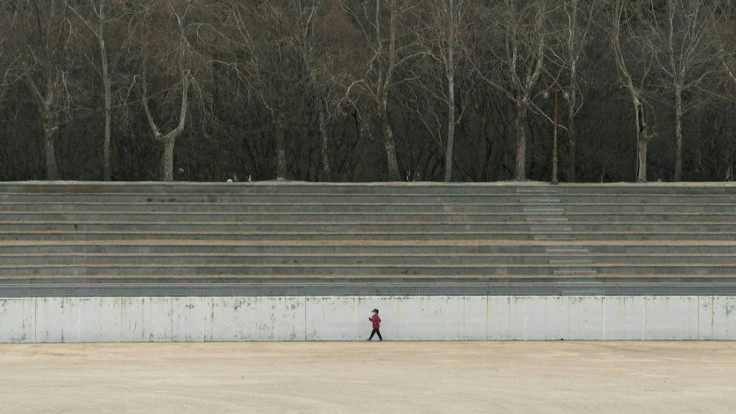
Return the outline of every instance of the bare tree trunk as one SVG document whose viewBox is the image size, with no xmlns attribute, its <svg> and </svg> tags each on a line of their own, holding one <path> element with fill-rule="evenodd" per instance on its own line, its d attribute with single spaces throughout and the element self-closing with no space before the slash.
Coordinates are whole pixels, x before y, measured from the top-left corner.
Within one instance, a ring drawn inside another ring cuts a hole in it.
<svg viewBox="0 0 736 414">
<path fill-rule="evenodd" d="M 287 179 L 287 168 L 285 142 L 284 108 L 279 107 L 275 109 L 274 120 L 274 129 L 276 150 L 277 162 L 277 180 L 283 180 Z"/>
<path fill-rule="evenodd" d="M 647 182 L 647 158 L 648 142 L 654 137 L 648 133 L 648 126 L 645 117 L 645 111 L 644 106 L 638 98 L 635 94 L 633 98 L 633 104 L 635 112 L 635 117 L 637 132 L 637 182 Z"/>
<path fill-rule="evenodd" d="M 55 139 L 59 129 L 59 125 L 57 121 L 57 116 L 55 112 L 55 101 L 53 73 L 52 70 L 46 70 L 46 95 L 42 95 L 35 82 L 29 74 L 26 74 L 26 82 L 36 100 L 36 104 L 41 120 L 41 124 L 44 134 L 44 142 L 46 169 L 46 180 L 59 180 L 61 177 L 58 168 L 57 161 L 55 155 Z"/>
<path fill-rule="evenodd" d="M 582 48 L 588 32 L 587 27 L 582 34 L 578 34 L 578 22 L 579 0 L 572 0 L 569 5 L 565 4 L 568 18 L 568 27 L 567 50 L 569 62 L 570 80 L 569 85 L 568 126 L 568 167 L 567 178 L 568 182 L 576 182 L 576 139 L 575 122 L 577 94 L 577 65 L 579 56 L 579 52 Z"/>
<path fill-rule="evenodd" d="M 103 181 L 111 181 L 111 108 L 112 104 L 111 89 L 111 80 L 109 75 L 108 62 L 104 38 L 102 35 L 102 22 L 99 29 L 98 38 L 101 56 L 102 71 L 104 90 L 104 133 L 103 156 Z"/>
<path fill-rule="evenodd" d="M 164 153 L 162 157 L 162 181 L 174 181 L 173 171 L 174 159 L 174 148 L 176 140 L 183 132 L 186 124 L 186 117 L 188 109 L 189 72 L 184 72 L 182 79 L 182 98 L 179 117 L 179 123 L 175 128 L 166 134 L 161 134 L 149 109 L 146 82 L 143 82 L 143 93 L 142 102 L 147 120 L 154 136 L 155 141 L 164 144 Z"/>
<path fill-rule="evenodd" d="M 570 99 L 568 107 L 568 139 L 569 143 L 568 150 L 568 176 L 567 178 L 568 182 L 575 182 L 577 173 L 576 166 L 576 151 L 577 139 L 575 125 L 575 119 L 576 93 L 577 85 L 571 80 L 570 89 Z"/>
<path fill-rule="evenodd" d="M 568 52 L 570 55 L 570 73 L 568 115 L 568 171 L 567 178 L 568 182 L 576 182 L 576 139 L 575 120 L 577 101 L 577 66 L 578 58 L 576 44 L 576 36 L 578 5 L 578 0 L 572 2 L 571 14 L 569 16 Z M 587 34 L 587 29 L 583 35 Z M 584 42 L 584 38 L 579 41 Z"/>
<path fill-rule="evenodd" d="M 682 132 L 682 119 L 683 115 L 682 98 L 682 90 L 681 81 L 683 80 L 686 68 L 678 65 L 678 59 L 676 59 L 677 52 L 675 51 L 676 47 L 674 36 L 675 16 L 678 6 L 671 1 L 667 1 L 668 15 L 667 49 L 669 53 L 669 66 L 671 71 L 673 91 L 675 100 L 675 146 L 674 173 L 673 180 L 677 182 L 681 181 L 682 175 L 682 145 L 683 141 Z"/>
<path fill-rule="evenodd" d="M 162 177 L 163 181 L 174 181 L 174 155 L 175 139 L 176 138 L 172 137 L 167 139 L 163 142 L 164 146 L 164 150 L 161 163 L 163 171 L 162 172 Z"/>
<path fill-rule="evenodd" d="M 318 98 L 318 123 L 321 139 L 321 152 L 323 181 L 331 181 L 331 170 L 328 151 L 329 149 L 329 141 L 326 127 L 324 103 Z"/>
<path fill-rule="evenodd" d="M 447 105 L 448 103 L 448 118 L 447 145 L 445 156 L 445 171 L 444 182 L 450 182 L 452 178 L 453 158 L 453 152 L 455 132 L 455 84 L 454 47 L 453 40 L 451 35 L 447 51 L 448 55 L 447 70 L 448 94 Z M 451 15 L 454 19 L 454 12 L 451 8 Z"/>
<path fill-rule="evenodd" d="M 527 145 L 525 128 L 527 117 L 527 97 L 525 96 L 517 99 L 517 104 L 515 122 L 515 126 L 517 134 L 517 150 L 515 162 L 515 180 L 526 180 L 526 149 Z"/>
<path fill-rule="evenodd" d="M 59 172 L 55 155 L 55 139 L 58 128 L 47 123 L 44 127 L 44 137 L 46 164 L 46 180 L 58 180 L 61 178 Z"/>
<path fill-rule="evenodd" d="M 649 140 L 644 134 L 640 133 L 637 140 L 637 181 L 642 183 L 647 182 L 647 178 L 646 174 L 647 168 L 647 158 L 648 142 Z"/>
<path fill-rule="evenodd" d="M 384 137 L 384 145 L 387 157 L 388 171 L 388 181 L 400 181 L 401 179 L 398 164 L 393 133 L 390 123 L 386 106 L 385 103 L 381 105 L 381 109 L 379 115 L 381 126 Z"/>
<path fill-rule="evenodd" d="M 221 162 L 220 137 L 221 132 L 220 119 L 220 113 L 222 106 L 222 94 L 220 90 L 220 84 L 216 62 L 218 58 L 216 47 L 213 53 L 214 58 L 212 64 L 213 90 L 213 105 L 214 107 L 212 112 L 213 120 L 213 131 L 212 135 L 214 155 L 213 174 L 213 181 L 219 181 L 222 179 Z"/>
<path fill-rule="evenodd" d="M 396 39 L 398 27 L 397 22 L 397 15 L 396 0 L 389 0 L 390 11 L 389 28 L 389 57 L 388 66 L 385 75 L 385 80 L 381 88 L 382 92 L 381 94 L 379 115 L 381 119 L 382 128 L 384 136 L 388 167 L 388 175 L 389 181 L 401 181 L 396 152 L 393 131 L 391 127 L 388 112 L 388 92 L 391 86 L 394 71 L 397 64 L 397 54 Z M 380 3 L 377 3 L 377 11 L 380 10 Z"/>
<path fill-rule="evenodd" d="M 682 149 L 683 141 L 682 124 L 683 114 L 682 91 L 680 87 L 676 85 L 675 90 L 675 158 L 674 181 L 678 182 L 682 180 Z"/>
</svg>

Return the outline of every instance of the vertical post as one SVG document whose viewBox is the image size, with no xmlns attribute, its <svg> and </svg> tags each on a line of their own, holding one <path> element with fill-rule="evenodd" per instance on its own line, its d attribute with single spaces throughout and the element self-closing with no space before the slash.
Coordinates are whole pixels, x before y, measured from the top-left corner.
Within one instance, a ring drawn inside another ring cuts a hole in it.
<svg viewBox="0 0 736 414">
<path fill-rule="evenodd" d="M 554 89 L 554 114 L 553 145 L 552 174 L 551 184 L 559 184 L 558 175 L 558 105 L 559 105 L 558 101 L 560 90 L 558 89 Z"/>
</svg>

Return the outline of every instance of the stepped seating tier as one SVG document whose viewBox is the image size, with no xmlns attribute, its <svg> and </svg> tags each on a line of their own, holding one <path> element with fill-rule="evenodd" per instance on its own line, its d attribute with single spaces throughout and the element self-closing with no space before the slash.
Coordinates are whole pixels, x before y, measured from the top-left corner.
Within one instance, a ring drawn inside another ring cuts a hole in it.
<svg viewBox="0 0 736 414">
<path fill-rule="evenodd" d="M 253 183 L 215 184 L 187 183 L 0 183 L 0 281 L 129 280 L 209 279 L 216 280 L 322 280 L 358 283 L 362 280 L 430 281 L 574 280 L 736 280 L 736 186 L 729 184 L 573 184 L 554 186 L 537 183 L 445 184 L 400 183 L 370 184 Z"/>
</svg>

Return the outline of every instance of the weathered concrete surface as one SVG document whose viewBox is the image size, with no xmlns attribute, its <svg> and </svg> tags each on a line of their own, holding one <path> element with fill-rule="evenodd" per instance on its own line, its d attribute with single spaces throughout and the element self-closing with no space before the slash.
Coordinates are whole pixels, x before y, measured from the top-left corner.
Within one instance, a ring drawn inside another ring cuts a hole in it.
<svg viewBox="0 0 736 414">
<path fill-rule="evenodd" d="M 0 299 L 0 342 L 21 343 L 94 342 L 303 341 L 350 341 L 364 339 L 371 327 L 367 319 L 372 308 L 379 308 L 384 321 L 382 331 L 386 338 L 394 340 L 736 340 L 736 297 L 684 296 L 661 297 L 543 296 L 512 296 L 466 297 L 440 296 L 413 297 L 150 297 L 32 298 Z"/>
<path fill-rule="evenodd" d="M 121 413 L 358 413 L 652 413 L 656 414 L 731 413 L 736 405 L 736 344 L 720 342 L 614 342 L 555 342 L 466 342 L 302 343 L 1 345 L 0 349 L 0 406 L 5 413 Z"/>
</svg>

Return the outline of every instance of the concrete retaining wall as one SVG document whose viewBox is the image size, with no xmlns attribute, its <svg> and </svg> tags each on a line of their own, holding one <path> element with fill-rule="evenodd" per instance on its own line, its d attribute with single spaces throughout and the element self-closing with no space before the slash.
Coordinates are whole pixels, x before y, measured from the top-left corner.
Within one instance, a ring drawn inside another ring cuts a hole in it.
<svg viewBox="0 0 736 414">
<path fill-rule="evenodd" d="M 629 297 L 586 296 L 582 297 L 532 296 L 527 297 L 509 296 L 469 297 L 432 296 L 424 297 L 160 297 L 23 298 L 0 299 L 0 342 L 88 342 L 249 341 L 362 340 L 370 333 L 369 312 L 374 307 L 381 309 L 383 337 L 392 340 L 736 340 L 736 297 L 715 296 Z"/>
</svg>

